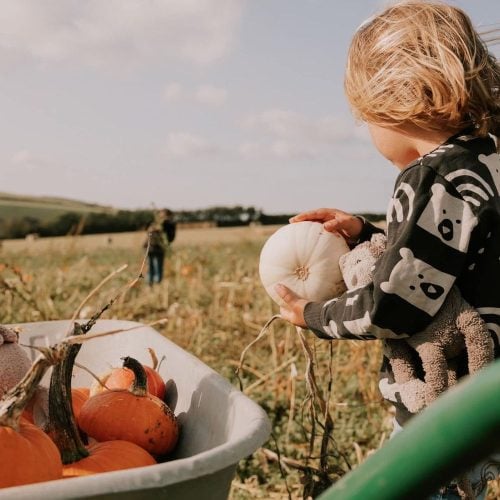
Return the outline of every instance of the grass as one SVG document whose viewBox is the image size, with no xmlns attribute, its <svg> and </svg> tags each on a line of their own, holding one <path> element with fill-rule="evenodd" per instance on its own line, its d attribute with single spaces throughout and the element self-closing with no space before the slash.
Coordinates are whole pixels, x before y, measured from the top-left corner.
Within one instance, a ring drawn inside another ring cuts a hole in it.
<svg viewBox="0 0 500 500">
<path fill-rule="evenodd" d="M 271 325 L 266 335 L 247 352 L 241 376 L 245 392 L 265 409 L 272 422 L 273 436 L 260 450 L 240 462 L 231 490 L 232 500 L 259 498 L 301 498 L 309 492 L 313 494 L 325 486 L 324 478 L 310 473 L 314 469 L 329 470 L 328 478 L 333 482 L 361 462 L 384 443 L 390 431 L 391 411 L 379 395 L 377 385 L 382 349 L 378 341 L 356 342 L 352 341 L 330 342 L 317 339 L 309 332 L 305 332 L 306 343 L 313 355 L 316 380 L 322 396 L 327 401 L 333 424 L 327 459 L 319 460 L 322 430 L 325 420 L 319 411 L 316 421 L 310 418 L 311 411 L 318 408 L 307 398 L 306 357 L 297 330 L 279 319 Z M 103 317 L 148 322 L 167 315 L 169 322 L 157 328 L 166 336 L 210 366 L 237 386 L 236 368 L 243 350 L 258 334 L 264 324 L 277 310 L 262 288 L 258 276 L 258 255 L 266 237 L 274 228 L 213 229 L 180 231 L 172 254 L 166 263 L 165 280 L 151 290 L 145 285 L 133 288 L 125 298 L 117 301 Z M 1 323 L 23 322 L 70 318 L 80 302 L 106 275 L 123 264 L 128 264 L 130 269 L 113 280 L 113 288 L 128 281 L 135 275 L 142 259 L 142 233 L 114 236 L 111 243 L 104 237 L 87 236 L 26 242 L 6 242 L 0 255 Z M 87 304 L 93 310 L 109 300 L 111 287 L 105 287 Z M 288 462 L 281 470 L 276 460 L 276 452 Z M 312 430 L 318 435 L 311 441 Z"/>
</svg>

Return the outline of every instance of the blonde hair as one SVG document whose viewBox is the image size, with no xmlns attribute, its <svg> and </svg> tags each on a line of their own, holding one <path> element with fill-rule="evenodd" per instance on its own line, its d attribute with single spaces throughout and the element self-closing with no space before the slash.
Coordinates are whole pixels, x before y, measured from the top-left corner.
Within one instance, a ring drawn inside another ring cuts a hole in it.
<svg viewBox="0 0 500 500">
<path fill-rule="evenodd" d="M 427 130 L 452 129 L 457 131 L 472 124 L 477 135 L 485 135 L 489 132 L 500 135 L 500 67 L 473 26 L 468 16 L 461 9 L 441 3 L 412 0 L 395 4 L 362 25 L 354 35 L 349 51 L 345 79 L 346 94 L 356 116 L 362 120 L 380 125 L 398 125 L 410 123 Z"/>
</svg>

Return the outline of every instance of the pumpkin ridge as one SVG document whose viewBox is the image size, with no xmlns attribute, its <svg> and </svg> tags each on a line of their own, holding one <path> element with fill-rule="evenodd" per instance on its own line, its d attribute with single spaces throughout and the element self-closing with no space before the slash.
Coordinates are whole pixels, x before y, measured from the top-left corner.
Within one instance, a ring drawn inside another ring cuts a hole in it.
<svg viewBox="0 0 500 500">
<path fill-rule="evenodd" d="M 318 251 L 319 245 L 318 243 L 325 232 L 322 224 L 318 222 L 313 223 L 308 230 L 307 237 L 307 241 L 313 242 L 305 260 L 305 262 L 310 262 L 313 258 L 315 253 Z M 310 233 L 313 233 L 314 238 L 311 238 Z M 317 227 L 316 224 L 320 226 L 321 227 Z"/>
</svg>

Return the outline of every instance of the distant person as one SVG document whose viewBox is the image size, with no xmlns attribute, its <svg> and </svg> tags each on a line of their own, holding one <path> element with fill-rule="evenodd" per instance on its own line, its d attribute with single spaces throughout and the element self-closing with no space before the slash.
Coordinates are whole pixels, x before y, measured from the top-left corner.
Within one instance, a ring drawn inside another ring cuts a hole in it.
<svg viewBox="0 0 500 500">
<path fill-rule="evenodd" d="M 174 221 L 173 212 L 168 209 L 162 209 L 159 214 L 160 214 L 161 223 L 167 239 L 169 246 L 175 240 L 176 234 L 176 222 Z"/>
<path fill-rule="evenodd" d="M 148 283 L 151 287 L 155 283 L 159 283 L 163 280 L 165 258 L 170 248 L 170 244 L 174 241 L 176 234 L 176 224 L 173 220 L 173 214 L 169 209 L 164 209 L 155 214 L 155 220 L 148 226 L 148 239 L 143 246 L 147 247 L 149 240 L 148 257 Z"/>
</svg>

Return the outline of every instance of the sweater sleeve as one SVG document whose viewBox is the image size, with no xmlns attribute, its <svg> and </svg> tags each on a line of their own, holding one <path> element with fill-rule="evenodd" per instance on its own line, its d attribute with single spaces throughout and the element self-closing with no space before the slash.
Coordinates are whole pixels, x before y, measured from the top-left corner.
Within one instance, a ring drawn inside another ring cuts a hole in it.
<svg viewBox="0 0 500 500">
<path fill-rule="evenodd" d="M 353 246 L 366 241 L 370 240 L 373 234 L 380 233 L 384 233 L 384 230 L 378 227 L 371 223 L 363 217 L 358 215 L 359 216 L 355 216 L 362 221 L 363 225 L 357 242 Z"/>
<path fill-rule="evenodd" d="M 387 249 L 377 262 L 373 274 L 373 281 L 362 287 L 349 290 L 339 298 L 324 302 L 311 302 L 307 304 L 304 313 L 307 325 L 318 337 L 327 338 L 366 339 L 407 337 L 425 328 L 442 305 L 457 277 L 464 269 L 471 232 L 477 224 L 477 219 L 470 207 L 460 196 L 452 185 L 430 167 L 418 164 L 409 167 L 400 174 L 387 212 Z"/>
</svg>

